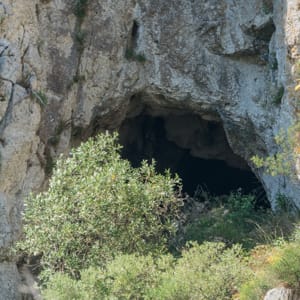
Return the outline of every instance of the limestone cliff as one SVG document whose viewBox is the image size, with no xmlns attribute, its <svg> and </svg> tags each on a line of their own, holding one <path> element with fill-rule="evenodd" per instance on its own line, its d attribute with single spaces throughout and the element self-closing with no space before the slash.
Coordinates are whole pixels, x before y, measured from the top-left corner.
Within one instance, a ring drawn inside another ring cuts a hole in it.
<svg viewBox="0 0 300 300">
<path fill-rule="evenodd" d="M 254 168 L 250 159 L 254 154 L 269 155 L 276 151 L 274 137 L 280 128 L 289 126 L 294 118 L 294 96 L 287 92 L 294 82 L 292 66 L 299 57 L 299 3 L 295 0 L 228 0 L 224 1 L 218 0 L 112 0 L 2 0 L 0 4 L 0 137 L 1 166 L 0 179 L 0 299 L 17 299 L 17 273 L 14 263 L 6 254 L 8 248 L 19 236 L 24 196 L 41 188 L 47 177 L 53 161 L 59 153 L 67 153 L 72 145 L 101 129 L 117 129 L 125 119 L 146 110 L 150 115 L 166 115 L 170 111 L 192 113 L 206 120 L 213 120 L 222 124 L 231 149 L 248 162 L 264 186 L 271 202 L 278 193 L 284 193 L 294 199 L 299 207 L 300 190 L 295 182 L 281 176 L 271 177 Z"/>
</svg>

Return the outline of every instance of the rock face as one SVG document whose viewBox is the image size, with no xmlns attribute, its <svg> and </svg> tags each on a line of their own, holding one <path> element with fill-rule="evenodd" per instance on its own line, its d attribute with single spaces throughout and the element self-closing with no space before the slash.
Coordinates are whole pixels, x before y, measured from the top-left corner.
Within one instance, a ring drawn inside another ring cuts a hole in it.
<svg viewBox="0 0 300 300">
<path fill-rule="evenodd" d="M 179 116 L 193 114 L 207 121 L 214 121 L 222 124 L 229 144 L 233 151 L 247 161 L 264 186 L 271 203 L 279 192 L 294 198 L 298 207 L 300 191 L 295 182 L 281 176 L 271 177 L 254 168 L 250 160 L 254 154 L 269 155 L 275 152 L 274 137 L 280 128 L 289 126 L 295 117 L 294 99 L 287 89 L 294 83 L 292 68 L 299 56 L 299 6 L 297 0 L 253 0 L 249 1 L 139 0 L 92 1 L 32 0 L 2 0 L 0 4 L 0 150 L 1 154 L 0 191 L 0 299 L 16 299 L 17 277 L 12 258 L 7 257 L 7 249 L 19 237 L 24 197 L 31 191 L 39 191 L 48 176 L 55 157 L 60 153 L 68 153 L 71 146 L 100 130 L 119 128 L 124 120 L 138 115 L 142 112 L 157 116 L 166 116 L 171 111 Z M 3 282 L 14 282 L 14 288 L 2 288 Z"/>
<path fill-rule="evenodd" d="M 264 300 L 299 300 L 300 298 L 299 290 L 298 292 L 287 288 L 281 287 L 277 287 L 279 288 L 275 288 L 269 291 L 268 292 L 264 298 Z"/>
</svg>

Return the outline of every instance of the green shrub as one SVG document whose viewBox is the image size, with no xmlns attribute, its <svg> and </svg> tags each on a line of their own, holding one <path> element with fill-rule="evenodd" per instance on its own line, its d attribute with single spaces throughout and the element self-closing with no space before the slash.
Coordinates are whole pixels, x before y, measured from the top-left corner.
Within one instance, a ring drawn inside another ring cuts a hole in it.
<svg viewBox="0 0 300 300">
<path fill-rule="evenodd" d="M 51 279 L 48 283 L 48 288 L 43 294 L 43 299 L 47 300 L 47 299 L 51 300 L 55 299 L 64 300 L 68 300 L 73 299 L 71 300 L 90 299 L 88 298 L 82 298 L 86 296 L 84 291 L 83 293 L 80 282 L 77 282 L 63 273 L 57 272 Z"/>
<path fill-rule="evenodd" d="M 176 261 L 170 256 L 164 255 L 154 260 L 151 256 L 121 255 L 107 264 L 106 268 L 99 269 L 91 268 L 81 273 L 81 280 L 77 281 L 71 279 L 65 275 L 57 274 L 52 278 L 43 294 L 45 299 L 58 299 L 62 300 L 73 299 L 153 299 L 170 300 L 179 299 L 218 299 L 222 300 L 231 299 L 238 286 L 251 276 L 243 258 L 243 253 L 239 245 L 227 250 L 222 243 L 209 243 L 198 245 L 194 243 L 184 251 L 182 257 Z"/>
<path fill-rule="evenodd" d="M 62 300 L 73 299 L 91 300 L 104 299 L 149 299 L 152 289 L 159 284 L 160 274 L 159 269 L 151 256 L 123 255 L 117 257 L 104 268 L 90 268 L 81 272 L 81 279 L 77 281 L 67 276 L 60 273 L 55 274 L 51 279 L 46 290 L 43 293 L 44 299 L 58 299 Z M 164 264 L 170 266 L 172 259 L 167 256 Z M 73 290 L 69 291 L 68 287 Z"/>
<path fill-rule="evenodd" d="M 130 256 L 124 256 L 116 258 L 113 262 L 108 265 L 106 277 L 111 278 L 107 284 L 108 296 L 112 296 L 116 299 L 142 299 L 146 298 L 149 293 L 149 290 L 153 288 L 153 286 L 157 285 L 159 281 L 159 273 L 154 262 L 152 257 L 139 257 L 132 255 Z"/>
<path fill-rule="evenodd" d="M 277 278 L 282 282 L 284 282 L 291 287 L 296 288 L 300 288 L 300 251 L 299 244 L 289 243 L 283 250 L 281 254 L 280 259 L 276 260 L 271 266 L 271 270 L 275 273 Z"/>
<path fill-rule="evenodd" d="M 293 232 L 295 228 L 295 223 L 298 219 L 297 215 L 282 211 L 283 210 L 279 210 L 275 212 L 269 211 L 261 215 L 261 220 L 255 223 L 256 228 L 253 233 L 255 240 L 256 244 L 267 244 L 271 245 L 275 242 L 279 240 L 288 240 Z"/>
<path fill-rule="evenodd" d="M 253 156 L 251 159 L 254 164 L 257 168 L 264 168 L 265 172 L 272 176 L 276 176 L 281 175 L 296 179 L 295 167 L 297 158 L 300 152 L 299 142 L 300 122 L 296 121 L 295 123 L 286 130 L 280 130 L 279 134 L 275 137 L 275 141 L 279 149 L 277 153 L 271 155 L 264 158 L 257 155 Z"/>
<path fill-rule="evenodd" d="M 239 291 L 239 295 L 238 299 L 241 300 L 261 300 L 269 289 L 273 288 L 272 283 L 270 280 L 270 278 L 266 278 L 266 276 L 262 275 L 259 276 L 243 284 Z"/>
<path fill-rule="evenodd" d="M 24 233 L 26 238 L 20 243 L 19 247 L 30 254 L 37 253 L 43 253 L 41 261 L 42 266 L 56 271 L 67 272 L 73 276 L 77 277 L 81 269 L 94 265 L 101 265 L 119 253 L 131 253 L 146 254 L 150 252 L 154 254 L 164 252 L 167 248 L 169 239 L 176 233 L 176 218 L 179 208 L 182 204 L 177 192 L 180 187 L 180 181 L 177 177 L 173 178 L 168 171 L 164 175 L 156 174 L 154 162 L 150 164 L 143 162 L 140 168 L 133 168 L 127 160 L 121 159 L 119 152 L 121 147 L 117 143 L 117 135 L 100 134 L 96 139 L 90 139 L 72 152 L 70 157 L 66 159 L 60 158 L 57 162 L 48 191 L 31 197 L 26 201 Z"/>
<path fill-rule="evenodd" d="M 295 222 L 295 229 L 293 233 L 293 241 L 297 242 L 296 243 L 300 244 L 300 226 L 299 217 L 297 221 L 299 222 Z"/>
<path fill-rule="evenodd" d="M 42 107 L 46 106 L 48 102 L 47 96 L 46 96 L 44 92 L 40 91 L 36 91 L 32 90 L 31 93 L 34 99 L 36 99 L 41 106 Z"/>
<path fill-rule="evenodd" d="M 242 195 L 240 190 L 231 194 L 221 201 L 217 199 L 210 199 L 216 202 L 210 210 L 200 215 L 198 219 L 186 226 L 185 241 L 192 240 L 200 242 L 221 240 L 230 244 L 241 243 L 247 248 L 254 246 L 256 242 L 254 237 L 250 234 L 256 229 L 256 222 L 260 221 L 263 215 L 261 211 L 255 211 L 255 198 L 251 195 Z"/>
<path fill-rule="evenodd" d="M 166 273 L 158 290 L 160 292 L 152 299 L 196 299 L 200 300 L 209 299 L 230 299 L 240 285 L 251 276 L 251 275 L 243 259 L 243 253 L 240 246 L 236 245 L 226 250 L 224 243 L 205 243 L 201 245 L 193 243 L 191 248 L 183 251 L 182 256 L 177 262 L 172 272 Z"/>
<path fill-rule="evenodd" d="M 269 209 L 256 209 L 254 196 L 250 195 L 243 195 L 238 191 L 220 200 L 220 198 L 215 199 L 211 197 L 210 201 L 214 203 L 211 209 L 199 215 L 199 218 L 193 221 L 185 227 L 184 240 L 187 241 L 192 240 L 201 243 L 205 241 L 223 241 L 229 244 L 233 244 L 238 243 L 242 244 L 244 248 L 249 249 L 261 244 L 273 244 L 277 239 L 288 240 L 295 229 L 295 224 L 299 219 L 299 210 L 296 209 L 294 204 L 286 197 L 282 195 L 278 195 L 276 206 L 276 211 L 274 212 Z"/>
<path fill-rule="evenodd" d="M 71 120 L 60 120 L 55 129 L 53 133 L 53 135 L 48 138 L 48 144 L 49 142 L 52 146 L 56 146 L 59 144 L 61 135 L 65 130 L 71 127 Z"/>
<path fill-rule="evenodd" d="M 281 240 L 267 247 L 263 247 L 263 251 L 258 250 L 259 254 L 252 254 L 250 261 L 250 263 L 255 271 L 253 279 L 243 284 L 239 291 L 239 300 L 256 300 L 262 299 L 266 292 L 270 289 L 279 285 L 284 285 L 294 289 L 299 289 L 300 277 L 300 252 L 299 243 L 295 242 L 285 242 Z"/>
</svg>

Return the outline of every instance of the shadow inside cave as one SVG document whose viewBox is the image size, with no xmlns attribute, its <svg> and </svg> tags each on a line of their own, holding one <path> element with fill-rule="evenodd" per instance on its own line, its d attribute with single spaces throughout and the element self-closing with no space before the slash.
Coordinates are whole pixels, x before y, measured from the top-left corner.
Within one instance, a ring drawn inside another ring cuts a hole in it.
<svg viewBox="0 0 300 300">
<path fill-rule="evenodd" d="M 119 129 L 120 142 L 123 146 L 122 153 L 122 157 L 128 159 L 134 167 L 139 166 L 142 160 L 155 160 L 157 171 L 162 173 L 165 169 L 169 169 L 173 173 L 177 173 L 182 180 L 183 188 L 183 192 L 193 196 L 196 190 L 200 187 L 213 195 L 218 196 L 229 194 L 234 191 L 240 188 L 243 194 L 254 193 L 257 197 L 258 205 L 266 208 L 270 206 L 263 187 L 255 175 L 245 161 L 240 157 L 233 153 L 229 145 L 223 128 L 220 122 L 206 121 L 195 115 L 182 115 L 152 116 L 148 114 L 141 114 L 135 117 L 126 119 Z"/>
</svg>

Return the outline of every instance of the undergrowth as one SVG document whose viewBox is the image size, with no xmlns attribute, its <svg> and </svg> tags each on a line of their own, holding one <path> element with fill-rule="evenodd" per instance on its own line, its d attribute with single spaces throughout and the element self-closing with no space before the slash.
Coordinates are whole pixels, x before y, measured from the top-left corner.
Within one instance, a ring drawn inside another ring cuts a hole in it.
<svg viewBox="0 0 300 300">
<path fill-rule="evenodd" d="M 228 245 L 232 245 L 238 243 L 248 250 L 260 244 L 270 243 L 279 238 L 286 238 L 290 235 L 294 228 L 294 223 L 297 219 L 298 215 L 292 214 L 289 209 L 291 205 L 289 199 L 280 195 L 278 199 L 277 211 L 275 213 L 270 209 L 265 209 L 260 207 L 256 207 L 255 199 L 255 195 L 242 195 L 241 189 L 226 196 L 215 197 L 206 192 L 204 199 L 209 199 L 204 210 L 199 215 L 197 218 L 187 223 L 183 231 L 183 244 L 188 241 L 192 240 L 201 243 L 207 241 L 220 241 L 224 242 Z"/>
<path fill-rule="evenodd" d="M 251 275 L 246 265 L 242 249 L 238 246 L 227 249 L 223 243 L 205 243 L 201 245 L 194 243 L 182 252 L 182 256 L 176 260 L 171 255 L 165 255 L 154 258 L 150 256 L 122 255 L 117 257 L 102 269 L 90 268 L 81 272 L 81 280 L 76 281 L 65 275 L 58 273 L 53 276 L 44 292 L 44 299 L 59 299 L 63 300 L 72 299 L 159 299 L 197 299 L 201 300 L 212 299 L 230 299 L 237 286 L 244 282 Z"/>
<path fill-rule="evenodd" d="M 294 226 L 300 217 L 288 198 L 278 194 L 277 210 L 273 212 L 268 209 L 256 208 L 254 195 L 242 195 L 241 189 L 223 197 L 214 197 L 205 191 L 203 210 L 191 219 L 186 214 L 182 199 L 180 179 L 167 171 L 162 175 L 155 172 L 155 163 L 143 162 L 140 168 L 133 168 L 128 161 L 122 159 L 116 135 L 104 133 L 74 149 L 68 159 L 60 158 L 55 167 L 48 191 L 37 195 L 31 195 L 26 202 L 24 234 L 26 238 L 17 245 L 18 252 L 28 255 L 40 255 L 42 291 L 45 299 L 181 299 L 231 299 L 236 296 L 241 300 L 261 299 L 268 289 L 282 283 L 294 288 L 299 288 L 300 272 L 300 229 Z"/>
</svg>

